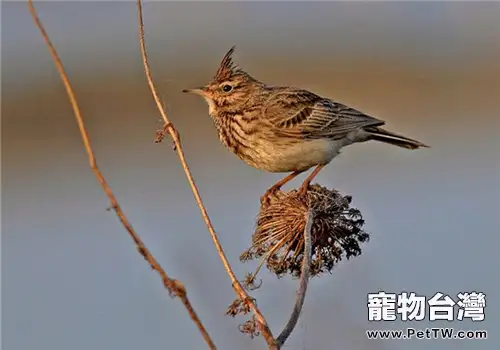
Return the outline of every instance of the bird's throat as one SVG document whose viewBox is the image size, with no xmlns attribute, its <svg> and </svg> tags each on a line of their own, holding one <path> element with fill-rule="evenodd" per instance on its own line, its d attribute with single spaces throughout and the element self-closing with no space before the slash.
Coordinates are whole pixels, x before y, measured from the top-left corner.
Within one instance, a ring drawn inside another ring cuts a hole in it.
<svg viewBox="0 0 500 350">
<path fill-rule="evenodd" d="M 204 97 L 204 98 L 208 105 L 209 109 L 209 114 L 211 115 L 215 114 L 216 109 L 216 105 L 214 101 L 211 99 L 207 97 Z"/>
</svg>

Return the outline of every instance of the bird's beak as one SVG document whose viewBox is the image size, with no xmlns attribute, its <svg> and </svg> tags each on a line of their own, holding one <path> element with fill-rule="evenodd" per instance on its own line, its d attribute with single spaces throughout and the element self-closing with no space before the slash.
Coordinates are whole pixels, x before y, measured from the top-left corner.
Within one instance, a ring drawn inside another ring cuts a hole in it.
<svg viewBox="0 0 500 350">
<path fill-rule="evenodd" d="M 204 87 L 200 87 L 198 88 L 186 89 L 182 90 L 182 92 L 187 93 L 195 94 L 200 95 L 202 96 L 206 94 L 206 88 Z"/>
</svg>

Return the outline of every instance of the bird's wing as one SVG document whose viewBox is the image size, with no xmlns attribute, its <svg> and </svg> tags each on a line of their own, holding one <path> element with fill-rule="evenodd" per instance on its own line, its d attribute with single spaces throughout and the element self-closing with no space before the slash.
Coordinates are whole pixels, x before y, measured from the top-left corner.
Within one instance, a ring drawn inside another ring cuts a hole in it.
<svg viewBox="0 0 500 350">
<path fill-rule="evenodd" d="M 351 131 L 368 126 L 374 126 L 386 124 L 384 121 L 368 116 L 361 112 L 354 109 L 328 99 L 323 98 L 311 92 L 304 90 L 295 90 L 290 89 L 279 91 L 272 95 L 266 103 L 263 109 L 264 118 L 270 122 L 276 129 L 276 132 L 290 136 L 308 138 L 324 138 L 339 139 L 344 137 Z"/>
</svg>

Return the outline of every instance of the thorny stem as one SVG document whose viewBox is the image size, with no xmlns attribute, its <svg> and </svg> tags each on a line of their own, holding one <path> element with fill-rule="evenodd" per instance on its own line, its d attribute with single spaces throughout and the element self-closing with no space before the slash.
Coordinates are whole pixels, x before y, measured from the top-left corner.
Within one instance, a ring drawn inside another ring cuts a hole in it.
<svg viewBox="0 0 500 350">
<path fill-rule="evenodd" d="M 270 349 L 277 349 L 276 341 L 263 315 L 258 308 L 255 303 L 242 286 L 231 267 L 217 236 L 202 200 L 191 172 L 187 164 L 181 144 L 179 135 L 172 123 L 168 119 L 154 84 L 148 61 L 144 37 L 144 29 L 141 0 L 137 0 L 139 29 L 139 36 L 142 56 L 146 77 L 156 105 L 173 140 L 175 148 L 184 171 L 202 215 L 222 263 L 231 280 L 233 288 L 240 299 L 249 303 L 249 305 L 256 317 L 261 333 L 264 337 Z"/>
<path fill-rule="evenodd" d="M 170 278 L 149 251 L 126 217 L 119 204 L 97 165 L 94 153 L 91 147 L 90 140 L 74 92 L 59 56 L 38 16 L 31 0 L 27 0 L 31 15 L 43 38 L 49 50 L 62 81 L 66 91 L 74 113 L 85 149 L 87 153 L 90 166 L 101 186 L 111 202 L 111 206 L 119 219 L 135 243 L 139 252 L 151 266 L 161 277 L 164 285 L 170 294 L 180 298 L 191 318 L 198 328 L 210 349 L 216 349 L 214 344 L 193 308 L 187 296 L 186 289 L 180 281 Z"/>
<path fill-rule="evenodd" d="M 311 230 L 314 217 L 311 208 L 306 215 L 306 223 L 304 231 L 304 249 L 299 287 L 295 304 L 289 320 L 280 334 L 277 338 L 277 342 L 279 347 L 283 345 L 290 335 L 295 327 L 298 321 L 303 305 L 305 298 L 309 280 L 309 274 L 312 251 L 312 247 Z"/>
</svg>

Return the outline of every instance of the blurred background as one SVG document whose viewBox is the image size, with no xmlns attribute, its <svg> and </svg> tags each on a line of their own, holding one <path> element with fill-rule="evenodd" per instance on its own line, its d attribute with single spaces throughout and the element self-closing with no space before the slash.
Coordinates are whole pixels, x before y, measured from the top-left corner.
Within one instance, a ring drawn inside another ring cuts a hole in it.
<svg viewBox="0 0 500 350">
<path fill-rule="evenodd" d="M 283 175 L 263 173 L 246 165 L 221 146 L 202 98 L 181 94 L 182 89 L 206 83 L 212 76 L 226 50 L 236 44 L 235 61 L 255 77 L 271 84 L 301 86 L 387 121 L 388 128 L 430 144 L 432 148 L 412 152 L 383 144 L 369 143 L 349 147 L 317 177 L 317 182 L 353 196 L 353 204 L 363 212 L 372 238 L 360 257 L 341 263 L 331 274 L 312 279 L 301 320 L 284 349 L 493 349 L 499 341 L 493 330 L 500 328 L 499 235 L 500 183 L 500 3 L 203 3 L 147 2 L 144 7 L 146 39 L 153 75 L 170 117 L 180 131 L 188 160 L 221 241 L 238 277 L 255 268 L 255 263 L 240 264 L 238 255 L 250 245 L 260 195 Z M 43 40 L 33 24 L 25 2 L 2 2 L 2 345 L 5 350 L 164 349 L 202 349 L 207 347 L 179 301 L 168 298 L 158 276 L 144 262 L 114 214 L 105 210 L 110 203 L 90 170 L 70 105 Z M 161 123 L 144 77 L 137 34 L 137 10 L 134 2 L 36 2 L 38 12 L 64 63 L 77 95 L 99 165 L 130 221 L 168 273 L 184 282 L 194 307 L 220 349 L 262 349 L 263 339 L 250 339 L 239 333 L 236 326 L 247 319 L 223 316 L 234 295 L 170 143 L 154 144 L 154 134 Z M 367 322 L 367 293 L 412 291 L 430 297 L 438 291 L 455 297 L 458 292 L 483 291 L 487 297 L 485 322 Z M 406 328 L 447 327 L 490 330 L 489 341 L 376 341 L 366 339 L 365 330 Z M 264 271 L 262 288 L 252 293 L 277 335 L 291 311 L 298 281 L 288 278 L 278 279 Z M 303 176 L 289 186 L 298 186 Z"/>
</svg>

